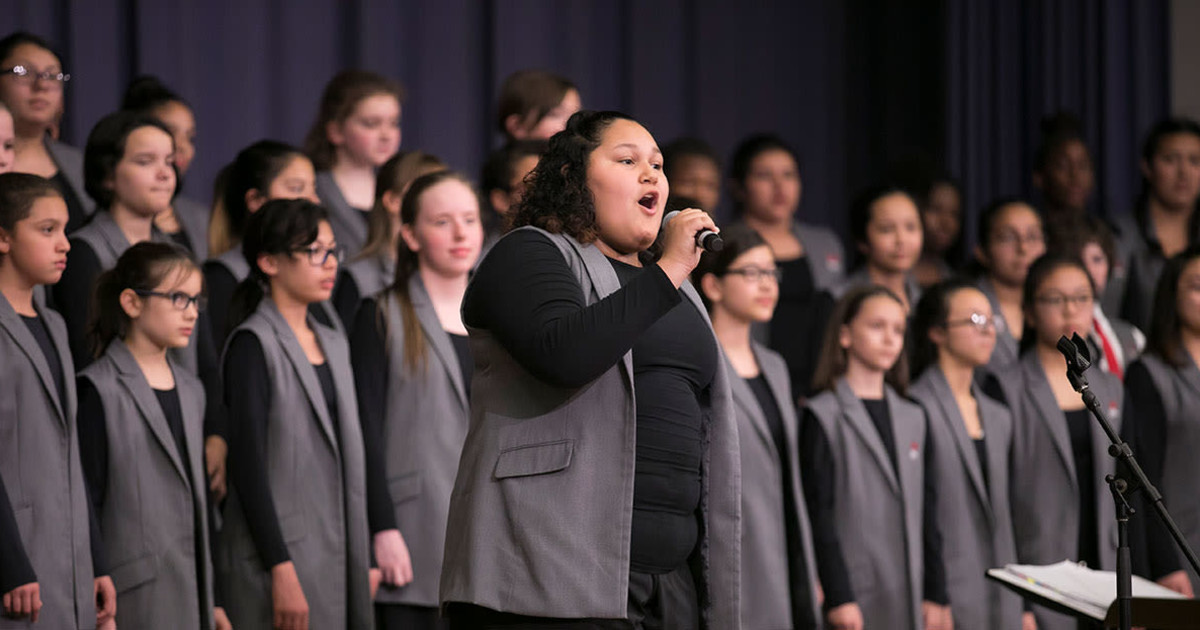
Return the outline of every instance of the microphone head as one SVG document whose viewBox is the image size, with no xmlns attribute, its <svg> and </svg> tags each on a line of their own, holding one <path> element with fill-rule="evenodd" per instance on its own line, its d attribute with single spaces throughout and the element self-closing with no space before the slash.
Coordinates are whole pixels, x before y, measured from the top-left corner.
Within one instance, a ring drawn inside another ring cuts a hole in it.
<svg viewBox="0 0 1200 630">
<path fill-rule="evenodd" d="M 707 232 L 701 239 L 701 246 L 706 251 L 714 253 L 722 251 L 724 247 L 723 239 L 717 233 Z"/>
</svg>

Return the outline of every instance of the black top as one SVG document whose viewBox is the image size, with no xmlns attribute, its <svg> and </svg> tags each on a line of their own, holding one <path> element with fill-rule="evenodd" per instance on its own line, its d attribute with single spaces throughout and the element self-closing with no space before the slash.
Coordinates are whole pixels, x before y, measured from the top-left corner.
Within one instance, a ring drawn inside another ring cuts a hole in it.
<svg viewBox="0 0 1200 630">
<path fill-rule="evenodd" d="M 54 175 L 49 178 L 51 182 L 62 195 L 67 206 L 68 212 L 68 221 L 64 232 L 68 235 L 83 226 L 87 221 L 88 217 L 85 212 L 85 208 L 62 171 L 58 170 Z"/>
<path fill-rule="evenodd" d="M 13 509 L 2 478 L 0 478 L 0 593 L 5 594 L 22 585 L 38 581 L 37 577 L 25 551 Z"/>
<path fill-rule="evenodd" d="M 386 401 L 390 378 L 390 367 L 386 352 L 386 335 L 382 333 L 378 303 L 372 297 L 363 301 L 356 317 L 350 338 L 351 359 L 355 376 L 356 392 L 365 450 L 365 463 L 368 504 L 368 524 L 372 533 L 397 528 L 392 501 L 386 483 L 384 427 L 386 422 Z"/>
<path fill-rule="evenodd" d="M 637 417 L 631 560 L 631 570 L 646 573 L 665 573 L 683 566 L 699 538 L 698 510 L 702 493 L 701 468 L 703 456 L 704 413 L 700 399 L 716 374 L 718 355 L 715 343 L 702 343 L 706 339 L 712 339 L 707 323 L 691 303 L 680 303 L 638 337 L 633 347 L 634 386 Z M 609 259 L 623 286 L 647 270 Z"/>
<path fill-rule="evenodd" d="M 986 439 L 985 435 L 980 437 L 972 439 L 985 490 L 990 493 L 989 460 L 988 456 Z"/>
<path fill-rule="evenodd" d="M 258 338 L 248 330 L 232 336 L 225 357 L 225 397 L 229 412 L 230 428 L 227 470 L 231 486 L 236 490 L 250 533 L 266 570 L 291 559 L 282 534 L 266 471 L 267 424 L 271 405 L 271 385 L 265 356 Z"/>
<path fill-rule="evenodd" d="M 1100 568 L 1097 522 L 1097 502 L 1095 489 L 1098 482 L 1095 473 L 1091 428 L 1092 419 L 1087 409 L 1064 411 L 1069 433 L 1079 492 L 1079 531 L 1077 557 L 1078 561 L 1086 562 L 1089 567 Z"/>
<path fill-rule="evenodd" d="M 46 361 L 54 380 L 57 395 L 61 405 L 66 401 L 66 394 L 64 370 L 57 349 L 45 324 L 41 317 L 37 316 L 29 317 L 21 315 L 21 319 L 34 338 Z"/>
<path fill-rule="evenodd" d="M 513 357 L 534 376 L 554 386 L 577 388 L 595 380 L 633 350 L 635 390 L 637 394 L 637 443 L 631 550 L 631 569 L 649 574 L 678 568 L 693 549 L 698 533 L 696 510 L 699 504 L 702 418 L 701 390 L 708 386 L 717 368 L 718 350 L 702 317 L 690 304 L 681 304 L 682 296 L 656 264 L 642 269 L 614 262 L 622 288 L 594 304 L 587 305 L 579 283 L 557 246 L 542 234 L 521 230 L 499 241 L 480 266 L 464 300 L 463 312 L 466 325 L 489 330 Z"/>
<path fill-rule="evenodd" d="M 67 256 L 68 262 L 59 282 L 53 286 L 54 302 L 65 321 L 68 333 L 68 341 L 76 370 L 81 371 L 94 360 L 87 341 L 88 310 L 95 281 L 103 270 L 98 257 L 90 245 L 79 239 L 71 239 L 71 246 Z"/>
<path fill-rule="evenodd" d="M 1128 367 L 1125 377 L 1126 399 L 1123 412 L 1122 437 L 1129 444 L 1148 479 L 1155 487 L 1162 487 L 1167 440 L 1166 411 L 1161 397 L 1147 368 L 1138 360 Z M 1153 515 L 1154 509 L 1147 500 L 1144 491 L 1134 494 L 1133 508 L 1144 517 L 1131 519 L 1131 537 L 1135 537 L 1134 523 L 1144 526 L 1146 564 L 1143 571 L 1138 571 L 1138 552 L 1136 543 L 1132 544 L 1134 556 L 1134 572 L 1152 579 L 1158 579 L 1185 566 L 1169 532 L 1158 517 Z M 1122 464 L 1118 470 L 1125 470 Z M 1131 479 L 1130 474 L 1123 477 Z M 1171 497 L 1165 497 L 1168 503 Z"/>
<path fill-rule="evenodd" d="M 231 331 L 227 329 L 229 313 L 233 294 L 238 281 L 225 265 L 210 259 L 201 266 L 205 280 L 205 291 L 207 296 L 209 319 L 214 338 L 223 343 Z"/>
<path fill-rule="evenodd" d="M 340 438 L 340 420 L 338 411 L 336 386 L 334 382 L 332 370 L 327 361 L 320 364 L 312 364 L 318 378 L 332 426 L 335 437 Z"/>
<path fill-rule="evenodd" d="M 855 600 L 838 537 L 839 526 L 835 517 L 836 494 L 835 490 L 837 461 L 827 437 L 817 418 L 810 409 L 805 409 L 801 420 L 800 441 L 801 476 L 812 528 L 819 575 L 825 594 L 824 606 L 826 610 Z M 927 430 L 924 457 L 923 518 L 922 538 L 924 573 L 922 599 L 944 605 L 949 602 L 942 548 L 943 542 L 937 519 L 937 486 L 933 463 L 935 446 L 931 433 Z M 887 450 L 895 471 L 897 458 L 890 411 L 885 399 L 862 399 L 863 403 Z"/>
<path fill-rule="evenodd" d="M 460 369 L 465 393 L 469 399 L 473 369 L 473 360 L 470 349 L 469 338 L 467 335 L 460 335 L 451 333 L 447 333 L 450 339 L 455 352 Z"/>
<path fill-rule="evenodd" d="M 194 248 L 184 226 L 181 223 L 178 230 L 173 233 L 163 232 L 169 237 L 173 243 L 182 247 L 194 255 L 195 253 Z"/>
<path fill-rule="evenodd" d="M 349 335 L 353 330 L 355 320 L 362 298 L 356 282 L 351 274 L 343 270 L 339 274 L 331 299 L 331 300 Z"/>
<path fill-rule="evenodd" d="M 761 373 L 757 377 L 746 379 L 768 424 L 781 466 L 784 514 L 789 575 L 789 587 L 794 628 L 817 628 L 817 620 L 811 619 L 812 604 L 807 571 L 807 559 L 804 554 L 800 530 L 798 507 L 795 500 L 796 489 L 793 482 L 789 449 L 780 409 L 765 377 Z"/>
<path fill-rule="evenodd" d="M 830 295 L 815 286 L 807 257 L 802 257 L 792 260 L 776 262 L 782 273 L 778 302 L 769 327 L 769 346 L 783 357 L 788 365 L 792 393 L 797 396 L 812 394 L 812 377 L 820 350 L 821 334 L 832 311 L 834 301 Z"/>
</svg>

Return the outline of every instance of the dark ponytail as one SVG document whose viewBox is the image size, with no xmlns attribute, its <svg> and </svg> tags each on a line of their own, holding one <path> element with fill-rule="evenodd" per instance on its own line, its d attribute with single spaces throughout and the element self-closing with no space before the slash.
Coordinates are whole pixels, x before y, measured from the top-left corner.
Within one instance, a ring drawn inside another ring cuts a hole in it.
<svg viewBox="0 0 1200 630">
<path fill-rule="evenodd" d="M 423 370 L 426 364 L 427 351 L 421 326 L 415 312 L 409 292 L 409 279 L 419 271 L 418 254 L 409 248 L 404 238 L 397 238 L 394 281 L 388 292 L 397 296 L 403 328 L 402 334 L 405 364 L 412 370 Z M 421 197 L 431 188 L 447 181 L 458 181 L 474 191 L 472 183 L 465 175 L 452 171 L 436 171 L 419 177 L 413 181 L 402 199 L 400 213 L 400 224 L 414 226 L 420 213 Z M 385 339 L 389 345 L 394 332 L 386 329 Z M 386 302 L 380 312 L 386 313 Z"/>
<path fill-rule="evenodd" d="M 266 202 L 259 210 L 248 217 L 242 241 L 242 253 L 250 268 L 249 276 L 237 286 L 232 297 L 229 316 L 228 333 L 236 328 L 256 310 L 270 288 L 269 278 L 258 265 L 258 258 L 263 255 L 289 254 L 314 242 L 317 238 L 320 222 L 329 220 L 325 208 L 304 199 L 277 199 Z"/>
<path fill-rule="evenodd" d="M 120 296 L 127 289 L 138 291 L 153 291 L 166 280 L 181 271 L 199 271 L 189 252 L 174 244 L 147 241 L 135 244 L 122 254 L 114 267 L 102 273 L 98 278 L 92 294 L 87 331 L 88 340 L 93 356 L 99 357 L 113 340 L 126 338 L 131 321 L 120 303 Z"/>
</svg>

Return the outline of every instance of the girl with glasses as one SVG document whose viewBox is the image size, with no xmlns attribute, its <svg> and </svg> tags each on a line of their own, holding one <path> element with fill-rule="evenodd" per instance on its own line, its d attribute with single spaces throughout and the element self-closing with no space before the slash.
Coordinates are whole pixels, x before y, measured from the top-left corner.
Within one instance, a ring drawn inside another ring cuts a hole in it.
<svg viewBox="0 0 1200 630">
<path fill-rule="evenodd" d="M 117 591 L 118 625 L 133 627 L 165 627 L 228 630 L 230 626 L 223 610 L 215 605 L 203 451 L 204 388 L 200 381 L 170 358 L 167 349 L 186 347 L 197 323 L 202 297 L 202 276 L 187 251 L 171 244 L 144 242 L 127 249 L 115 266 L 98 277 L 89 329 L 92 345 L 101 356 L 79 375 L 79 441 L 84 473 Z"/>
<path fill-rule="evenodd" d="M 83 225 L 92 212 L 91 202 L 85 189 L 82 151 L 57 140 L 51 132 L 57 128 L 64 107 L 64 88 L 71 75 L 64 73 L 60 58 L 45 40 L 26 32 L 16 32 L 0 40 L 0 100 L 6 104 L 13 115 L 16 134 L 16 157 L 13 170 L 42 176 L 54 182 L 66 200 L 70 217 L 68 233 Z"/>
<path fill-rule="evenodd" d="M 759 234 L 743 224 L 721 230 L 725 246 L 720 253 L 705 253 L 691 275 L 710 313 L 715 332 L 731 370 L 738 378 L 731 379 L 741 450 L 742 547 L 741 626 L 747 630 L 777 628 L 820 628 L 820 606 L 811 528 L 801 490 L 797 444 L 798 424 L 786 367 L 782 357 L 751 338 L 751 325 L 771 319 L 779 292 L 779 273 L 772 251 Z"/>
<path fill-rule="evenodd" d="M 347 341 L 342 334 L 309 316 L 309 306 L 330 298 L 341 253 L 324 209 L 306 200 L 272 200 L 248 218 L 241 249 L 251 272 L 235 293 L 231 321 L 234 327 L 224 353 L 225 402 L 229 410 L 229 495 L 224 505 L 223 553 L 229 597 L 225 607 L 235 628 L 372 628 L 370 553 L 364 449 Z"/>
<path fill-rule="evenodd" d="M 417 177 L 402 199 L 395 279 L 385 291 L 363 301 L 354 324 L 351 345 L 363 432 L 368 442 L 380 445 L 378 463 L 368 462 L 368 487 L 377 486 L 390 498 L 379 512 L 370 513 L 376 559 L 384 576 L 375 611 L 381 628 L 439 628 L 438 595 L 450 498 L 469 421 L 468 405 L 473 367 L 466 331 L 460 312 L 469 274 L 479 257 L 484 237 L 478 197 L 466 177 L 448 170 Z"/>
<path fill-rule="evenodd" d="M 371 72 L 352 70 L 340 73 L 331 79 L 323 93 L 318 114 L 305 139 L 304 148 L 317 170 L 316 187 L 321 201 L 329 210 L 331 223 L 339 241 L 351 256 L 357 255 L 366 241 L 368 224 L 367 217 L 375 198 L 376 170 L 395 154 L 401 143 L 401 105 L 404 90 L 395 81 Z"/>
<path fill-rule="evenodd" d="M 949 630 L 953 621 L 948 602 L 942 540 L 937 519 L 939 500 L 934 448 L 936 438 L 929 430 L 925 411 L 904 397 L 908 374 L 904 349 L 908 310 L 901 298 L 880 285 L 855 287 L 840 300 L 826 330 L 813 384 L 821 393 L 808 400 L 802 414 L 799 442 L 805 496 L 813 523 L 814 541 L 828 627 L 850 630 L 883 627 L 916 630 Z"/>
<path fill-rule="evenodd" d="M 1023 615 L 1021 598 L 996 584 L 987 582 L 986 570 L 1016 562 L 1009 494 L 1009 459 L 1013 435 L 1013 420 L 1007 408 L 984 393 L 974 380 L 974 370 L 987 364 L 996 342 L 995 318 L 987 297 L 968 280 L 949 280 L 935 285 L 925 292 L 913 316 L 913 371 L 920 375 L 908 392 L 923 407 L 929 420 L 928 429 L 938 446 L 931 471 L 938 478 L 938 519 L 942 536 L 949 599 L 956 627 L 988 630 L 1036 627 L 1031 613 Z"/>
<path fill-rule="evenodd" d="M 1049 565 L 1067 558 L 1085 563 L 1093 569 L 1116 570 L 1117 538 L 1114 502 L 1104 476 L 1117 473 L 1116 460 L 1108 454 L 1109 441 L 1068 380 L 1066 361 L 1056 347 L 1061 336 L 1086 335 L 1092 328 L 1093 307 L 1097 294 L 1091 277 L 1080 260 L 1059 255 L 1045 255 L 1031 266 L 1023 292 L 1025 331 L 1022 338 L 1022 354 L 1013 372 L 1000 381 L 1014 416 L 1011 500 L 1018 561 L 1024 564 Z M 1115 430 L 1123 430 L 1123 391 L 1119 379 L 1103 370 L 1091 369 L 1086 374 L 1090 387 Z M 1134 573 L 1146 577 L 1164 577 L 1149 575 L 1144 519 L 1135 519 L 1130 532 Z M 1074 618 L 1034 606 L 1039 629 L 1074 629 L 1076 625 Z"/>
</svg>

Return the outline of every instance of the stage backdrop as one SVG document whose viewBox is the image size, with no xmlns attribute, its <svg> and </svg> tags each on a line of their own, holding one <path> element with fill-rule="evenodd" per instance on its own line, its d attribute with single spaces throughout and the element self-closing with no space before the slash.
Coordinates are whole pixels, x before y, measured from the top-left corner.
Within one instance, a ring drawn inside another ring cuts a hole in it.
<svg viewBox="0 0 1200 630">
<path fill-rule="evenodd" d="M 996 0 L 921 2 L 901 0 L 723 1 L 695 0 L 0 0 L 0 31 L 26 29 L 53 41 L 71 75 L 62 138 L 81 147 L 94 121 L 117 106 L 127 80 L 139 73 L 155 73 L 193 104 L 199 123 L 198 154 L 184 188 L 188 195 L 208 200 L 213 175 L 240 147 L 263 137 L 299 143 L 311 122 L 324 83 L 341 68 L 361 67 L 399 78 L 409 91 L 403 114 L 403 147 L 428 150 L 473 175 L 497 139 L 492 112 L 498 86 L 510 71 L 534 67 L 560 72 L 578 83 L 586 107 L 623 109 L 646 123 L 662 144 L 683 134 L 702 136 L 726 156 L 741 136 L 758 131 L 775 131 L 797 146 L 802 157 L 803 217 L 845 230 L 845 211 L 854 190 L 882 177 L 891 163 L 913 155 L 940 163 L 965 182 L 970 215 L 995 194 L 1032 194 L 1028 173 L 1040 116 L 1066 107 L 1082 114 L 1096 158 L 1101 205 L 1122 213 L 1139 185 L 1135 157 L 1141 134 L 1168 108 L 1168 4 L 1163 0 Z"/>
</svg>

